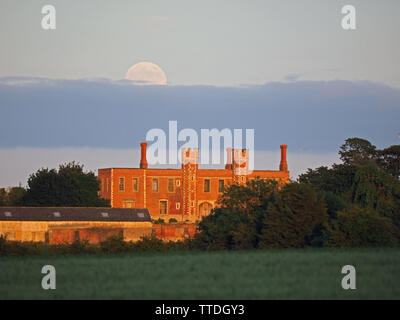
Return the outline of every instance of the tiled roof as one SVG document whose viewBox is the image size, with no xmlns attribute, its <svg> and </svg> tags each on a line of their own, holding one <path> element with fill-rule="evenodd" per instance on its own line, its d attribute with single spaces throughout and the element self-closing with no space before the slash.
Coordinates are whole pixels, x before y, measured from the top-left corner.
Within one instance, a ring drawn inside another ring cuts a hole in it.
<svg viewBox="0 0 400 320">
<path fill-rule="evenodd" d="M 0 221 L 112 221 L 116 222 L 119 221 L 123 222 L 132 221 L 151 221 L 150 215 L 148 209 L 132 208 L 120 208 L 98 207 L 0 207 Z"/>
</svg>

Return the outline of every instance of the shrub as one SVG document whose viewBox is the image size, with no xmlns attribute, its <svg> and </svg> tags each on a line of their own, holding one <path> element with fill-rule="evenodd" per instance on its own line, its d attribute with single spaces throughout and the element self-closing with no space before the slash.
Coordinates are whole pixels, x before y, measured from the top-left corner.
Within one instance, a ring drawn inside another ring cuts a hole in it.
<svg viewBox="0 0 400 320">
<path fill-rule="evenodd" d="M 127 252 L 132 247 L 131 243 L 124 241 L 123 237 L 119 236 L 111 236 L 104 241 L 100 242 L 100 248 L 102 252 L 107 253 L 118 253 Z"/>
<path fill-rule="evenodd" d="M 173 218 L 170 218 L 169 221 L 169 223 L 177 223 L 178 222 L 177 219 Z"/>
<path fill-rule="evenodd" d="M 160 219 L 154 220 L 153 219 L 153 223 L 156 224 L 164 224 L 165 223 L 164 219 L 158 218 Z"/>
<path fill-rule="evenodd" d="M 338 213 L 338 218 L 330 221 L 326 225 L 326 235 L 327 239 L 326 246 L 339 247 L 387 246 L 393 246 L 397 244 L 398 240 L 395 233 L 396 231 L 390 218 L 380 216 L 375 210 L 368 208 L 363 208 L 357 205 L 353 205 L 353 206 Z"/>
<path fill-rule="evenodd" d="M 308 184 L 292 183 L 287 185 L 275 196 L 274 200 L 270 202 L 264 220 L 264 225 L 260 239 L 260 248 L 287 248 L 291 247 L 298 248 L 314 245 L 322 245 L 321 232 L 323 222 L 328 218 L 325 202 L 317 196 L 316 191 Z"/>
<path fill-rule="evenodd" d="M 212 214 L 203 218 L 199 224 L 199 232 L 196 236 L 195 242 L 200 248 L 213 249 L 250 249 L 258 247 L 259 236 L 263 225 L 262 223 L 269 203 L 278 190 L 278 186 L 276 182 L 271 180 L 267 181 L 257 179 L 247 182 L 247 185 L 231 185 L 223 194 L 219 201 L 220 207 L 214 209 Z"/>
</svg>

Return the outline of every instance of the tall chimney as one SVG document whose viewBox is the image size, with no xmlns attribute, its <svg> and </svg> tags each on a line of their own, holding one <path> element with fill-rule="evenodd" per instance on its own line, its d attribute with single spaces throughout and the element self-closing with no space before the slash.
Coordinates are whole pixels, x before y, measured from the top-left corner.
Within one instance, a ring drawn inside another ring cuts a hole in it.
<svg viewBox="0 0 400 320">
<path fill-rule="evenodd" d="M 286 158 L 287 145 L 280 145 L 281 151 L 281 158 L 280 165 L 279 167 L 280 171 L 288 171 L 288 167 L 287 163 Z"/>
<path fill-rule="evenodd" d="M 146 157 L 146 152 L 147 144 L 148 143 L 144 142 L 140 144 L 141 148 L 141 153 L 140 168 L 143 169 L 147 169 L 148 167 L 148 165 Z"/>
<path fill-rule="evenodd" d="M 232 169 L 233 165 L 232 167 L 232 148 L 229 147 L 226 149 L 227 153 L 227 162 L 225 166 L 225 169 Z"/>
</svg>

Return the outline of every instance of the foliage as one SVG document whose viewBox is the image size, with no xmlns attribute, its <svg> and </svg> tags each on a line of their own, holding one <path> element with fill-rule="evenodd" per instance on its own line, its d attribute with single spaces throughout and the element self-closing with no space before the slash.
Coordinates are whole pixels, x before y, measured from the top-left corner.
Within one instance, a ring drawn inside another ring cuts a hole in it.
<svg viewBox="0 0 400 320">
<path fill-rule="evenodd" d="M 169 221 L 169 223 L 177 223 L 178 221 L 174 218 L 170 218 Z"/>
<path fill-rule="evenodd" d="M 267 181 L 257 179 L 247 182 L 247 185 L 231 185 L 228 189 L 227 187 L 219 201 L 220 207 L 214 209 L 211 215 L 203 218 L 199 225 L 199 232 L 196 236 L 196 240 L 200 246 L 210 249 L 246 249 L 258 247 L 259 238 L 263 224 L 263 219 L 269 203 L 278 190 L 278 186 L 276 182 L 271 180 Z"/>
<path fill-rule="evenodd" d="M 100 189 L 98 180 L 93 172 L 83 172 L 83 165 L 76 164 L 75 161 L 71 163 L 60 165 L 58 171 L 55 169 L 40 169 L 29 177 L 28 182 L 28 189 L 23 201 L 25 206 L 56 206 L 79 207 L 83 206 L 88 207 L 109 206 L 108 201 L 98 197 L 98 192 Z"/>
<path fill-rule="evenodd" d="M 389 147 L 378 152 L 378 165 L 385 171 L 391 175 L 398 180 L 400 179 L 400 145 L 394 145 L 390 147 Z"/>
<path fill-rule="evenodd" d="M 6 206 L 7 200 L 7 192 L 4 188 L 0 188 L 0 206 Z"/>
<path fill-rule="evenodd" d="M 345 246 L 350 245 L 394 245 L 400 241 L 400 185 L 396 171 L 399 166 L 397 145 L 380 151 L 368 141 L 360 138 L 349 138 L 340 148 L 339 153 L 343 162 L 342 164 L 334 164 L 331 168 L 320 167 L 300 175 L 297 183 L 291 183 L 280 189 L 276 186 L 272 187 L 271 182 L 255 181 L 244 186 L 232 185 L 224 193 L 219 201 L 220 207 L 214 209 L 213 214 L 203 219 L 199 225 L 199 234 L 195 237 L 200 248 L 216 249 L 278 248 L 335 245 Z M 344 220 L 347 226 L 342 226 Z M 344 236 L 347 231 L 350 235 Z"/>
<path fill-rule="evenodd" d="M 276 194 L 274 201 L 270 202 L 264 222 L 260 243 L 260 247 L 265 248 L 287 248 L 291 247 L 300 248 L 308 246 L 322 245 L 321 232 L 322 225 L 328 218 L 326 207 L 323 199 L 320 199 L 315 191 L 309 184 L 292 183 L 285 186 L 280 192 Z"/>
<path fill-rule="evenodd" d="M 349 138 L 345 140 L 345 143 L 340 147 L 339 154 L 341 159 L 345 165 L 364 165 L 375 161 L 377 156 L 377 152 L 376 147 L 367 140 L 359 138 Z"/>
<path fill-rule="evenodd" d="M 23 205 L 23 199 L 26 193 L 26 189 L 22 187 L 12 187 L 7 189 L 1 188 L 0 191 L 0 206 L 19 206 Z"/>
<path fill-rule="evenodd" d="M 156 224 L 164 224 L 165 222 L 165 220 L 161 218 L 160 218 L 156 220 L 153 220 L 153 223 Z"/>
<path fill-rule="evenodd" d="M 77 240 L 70 244 L 65 243 L 57 244 L 52 244 L 52 245 L 41 242 L 29 242 L 11 241 L 7 241 L 6 237 L 0 235 L 0 256 L 13 256 L 36 255 L 52 255 L 57 254 L 64 255 L 68 254 L 91 253 L 98 253 L 99 251 L 97 246 L 90 244 L 86 241 Z"/>
<path fill-rule="evenodd" d="M 174 251 L 197 250 L 198 246 L 193 239 L 187 239 L 183 241 L 169 241 L 167 242 L 155 237 L 143 237 L 139 240 L 135 242 L 131 241 L 124 241 L 123 237 L 112 236 L 97 244 L 91 244 L 86 240 L 76 240 L 72 243 L 49 244 L 41 242 L 30 242 L 8 241 L 4 236 L 0 235 L 0 256 L 13 256 L 36 255 L 58 255 L 81 254 L 97 254 L 104 253 L 111 254 L 135 252 L 161 252 Z"/>
<path fill-rule="evenodd" d="M 362 207 L 366 207 L 376 209 L 385 215 L 384 210 L 379 210 L 384 206 L 384 202 L 394 200 L 397 202 L 400 198 L 400 186 L 398 182 L 391 177 L 388 173 L 383 171 L 375 164 L 368 164 L 368 165 L 359 167 L 355 175 L 352 190 L 352 202 L 360 204 Z"/>
<path fill-rule="evenodd" d="M 374 210 L 370 208 L 366 209 L 356 205 L 353 206 L 340 212 L 339 211 L 337 219 L 331 220 L 326 226 L 327 239 L 326 246 L 343 247 L 349 247 L 394 246 L 398 243 L 398 238 L 396 238 L 396 232 L 391 219 L 381 216 Z"/>
<path fill-rule="evenodd" d="M 354 177 L 357 167 L 352 165 L 337 164 L 333 164 L 332 169 L 324 166 L 313 170 L 309 168 L 306 173 L 299 175 L 298 181 L 302 183 L 308 183 L 315 187 L 316 189 L 332 193 L 336 195 L 344 195 L 350 192 Z"/>
</svg>

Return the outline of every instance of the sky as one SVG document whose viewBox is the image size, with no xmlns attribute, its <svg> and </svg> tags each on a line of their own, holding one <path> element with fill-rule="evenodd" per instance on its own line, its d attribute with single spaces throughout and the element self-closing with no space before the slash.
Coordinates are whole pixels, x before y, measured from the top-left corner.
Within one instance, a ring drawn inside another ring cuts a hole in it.
<svg viewBox="0 0 400 320">
<path fill-rule="evenodd" d="M 66 161 L 78 160 L 91 170 L 103 167 L 138 166 L 138 146 L 151 128 L 168 129 L 168 121 L 178 120 L 178 129 L 192 128 L 198 131 L 204 128 L 255 129 L 256 169 L 277 169 L 279 162 L 279 144 L 287 144 L 289 169 L 293 178 L 307 169 L 338 162 L 337 150 L 347 137 L 361 137 L 369 140 L 380 148 L 399 143 L 400 125 L 400 47 L 398 37 L 400 26 L 400 2 L 396 0 L 371 1 L 289 0 L 259 1 L 152 1 L 75 1 L 1 0 L 0 9 L 0 187 L 25 184 L 29 174 L 42 167 L 55 167 Z M 154 62 L 163 69 L 168 79 L 166 86 L 136 86 L 123 79 L 131 66 L 142 61 Z M 357 30 L 345 31 L 341 26 L 341 7 L 350 3 L 356 8 Z M 56 8 L 57 30 L 41 29 L 42 7 L 50 3 Z"/>
<path fill-rule="evenodd" d="M 222 0 L 218 1 L 152 0 L 94 0 L 76 1 L 1 0 L 0 5 L 0 76 L 22 76 L 69 79 L 93 78 L 122 79 L 130 66 L 141 61 L 150 61 L 159 65 L 166 72 L 170 85 L 201 85 L 234 86 L 245 84 L 258 84 L 289 79 L 306 80 L 367 80 L 400 87 L 400 50 L 398 37 L 400 4 L 399 0 L 302 0 L 298 1 L 288 0 Z M 46 4 L 52 4 L 56 8 L 57 30 L 47 32 L 41 28 L 41 7 Z M 346 31 L 341 28 L 341 7 L 351 3 L 356 9 L 357 30 Z"/>
</svg>

